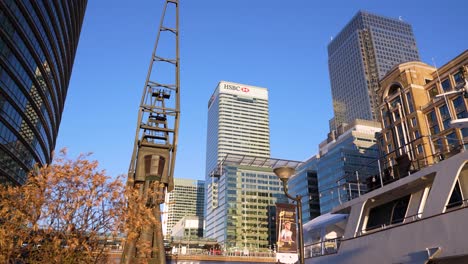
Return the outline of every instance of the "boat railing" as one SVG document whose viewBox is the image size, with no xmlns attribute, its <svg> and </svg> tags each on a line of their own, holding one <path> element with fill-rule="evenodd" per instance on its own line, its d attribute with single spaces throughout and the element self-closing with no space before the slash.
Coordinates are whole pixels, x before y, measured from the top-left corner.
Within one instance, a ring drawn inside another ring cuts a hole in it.
<svg viewBox="0 0 468 264">
<path fill-rule="evenodd" d="M 320 191 L 320 197 L 325 196 L 338 196 L 340 204 L 398 180 L 408 176 L 428 166 L 435 164 L 460 152 L 465 149 L 465 141 L 443 136 L 422 136 L 366 164 L 362 164 L 349 171 L 332 185 L 326 186 Z M 449 143 L 446 145 L 437 145 L 441 140 Z"/>
<path fill-rule="evenodd" d="M 322 241 L 307 245 L 304 247 L 305 253 L 305 257 L 315 257 L 333 254 L 337 253 L 341 243 L 342 237 L 337 238 L 324 240 Z"/>
</svg>

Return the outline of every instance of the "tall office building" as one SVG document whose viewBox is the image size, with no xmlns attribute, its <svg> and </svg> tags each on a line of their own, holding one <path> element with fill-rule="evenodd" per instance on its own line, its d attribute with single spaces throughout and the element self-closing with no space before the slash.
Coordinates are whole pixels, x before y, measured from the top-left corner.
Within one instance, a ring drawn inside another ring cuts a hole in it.
<svg viewBox="0 0 468 264">
<path fill-rule="evenodd" d="M 243 84 L 221 81 L 218 85 L 208 103 L 208 119 L 206 165 L 206 204 L 205 211 L 206 237 L 215 238 L 226 249 L 246 249 L 265 250 L 274 246 L 275 236 L 275 224 L 271 217 L 275 216 L 275 202 L 286 202 L 279 180 L 272 171 L 271 164 L 274 160 L 270 158 L 268 93 L 267 89 Z"/>
<path fill-rule="evenodd" d="M 51 155 L 55 146 L 73 63 L 87 2 L 86 0 L 68 1 L 36 0 L 1 0 L 0 5 L 0 159 L 0 184 L 24 184 L 27 178 L 27 174 L 34 164 L 44 165 L 51 162 Z"/>
<path fill-rule="evenodd" d="M 334 113 L 334 117 L 330 123 L 330 130 L 335 130 L 344 123 L 350 124 L 356 119 L 374 120 L 378 121 L 378 112 L 379 100 L 377 94 L 379 87 L 379 80 L 395 65 L 409 61 L 419 61 L 420 59 L 411 25 L 399 19 L 393 19 L 359 11 L 352 19 L 331 42 L 328 46 L 328 58 Z"/>
<path fill-rule="evenodd" d="M 162 226 L 163 224 L 163 234 L 166 240 L 172 236 L 172 229 L 183 217 L 192 216 L 203 217 L 205 204 L 204 199 L 205 192 L 204 189 L 205 182 L 200 180 L 174 178 L 174 189 L 166 195 L 164 204 Z"/>
<path fill-rule="evenodd" d="M 262 88 L 253 86 L 229 82 L 221 81 L 218 85 L 210 99 L 208 105 L 208 119 L 207 138 L 206 161 L 206 172 L 207 174 L 213 170 L 221 159 L 229 153 L 234 154 L 262 157 L 270 157 L 269 124 L 268 92 L 266 88 Z"/>
</svg>

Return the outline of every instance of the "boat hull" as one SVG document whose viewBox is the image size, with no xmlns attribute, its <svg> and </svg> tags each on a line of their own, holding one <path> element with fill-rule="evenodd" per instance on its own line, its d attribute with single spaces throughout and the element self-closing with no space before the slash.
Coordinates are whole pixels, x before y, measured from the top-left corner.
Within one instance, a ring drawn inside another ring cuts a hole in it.
<svg viewBox="0 0 468 264">
<path fill-rule="evenodd" d="M 429 217 L 408 223 L 390 227 L 354 238 L 342 241 L 338 253 L 305 259 L 307 264 L 335 263 L 390 263 L 413 264 L 427 263 L 430 258 L 436 261 L 430 263 L 468 263 L 468 247 L 466 242 L 468 235 L 468 228 L 466 228 L 468 217 L 468 207 L 464 207 L 441 214 Z"/>
</svg>

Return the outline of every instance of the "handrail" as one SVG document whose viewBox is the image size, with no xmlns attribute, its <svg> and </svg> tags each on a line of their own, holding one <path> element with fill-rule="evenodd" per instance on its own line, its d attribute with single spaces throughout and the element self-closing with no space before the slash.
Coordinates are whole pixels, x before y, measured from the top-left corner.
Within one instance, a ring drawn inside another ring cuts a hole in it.
<svg viewBox="0 0 468 264">
<path fill-rule="evenodd" d="M 340 203 L 345 202 L 366 193 L 382 187 L 399 179 L 410 175 L 415 172 L 420 170 L 425 167 L 430 166 L 443 160 L 448 156 L 460 152 L 463 148 L 463 141 L 456 139 L 446 139 L 449 140 L 454 140 L 457 142 L 449 142 L 451 147 L 447 150 L 434 152 L 432 140 L 445 138 L 445 136 L 430 136 L 422 136 L 374 160 L 363 165 L 351 173 L 350 172 L 324 188 L 321 188 L 319 195 L 321 196 L 336 193 L 346 197 L 344 201 L 340 198 Z M 390 165 L 387 158 L 392 155 L 401 156 L 405 154 L 415 153 L 417 148 L 415 142 L 420 142 L 424 138 L 428 138 L 429 142 L 421 144 L 423 152 L 423 155 L 416 159 L 409 157 L 408 170 L 406 173 L 401 173 L 401 164 Z M 432 151 L 426 153 L 425 148 L 428 144 Z M 356 184 L 355 189 L 350 186 L 347 189 L 347 184 Z M 396 155 L 402 152 L 403 150 L 404 154 Z M 408 147 L 412 149 L 405 151 Z M 338 191 L 343 188 L 343 191 Z"/>
<path fill-rule="evenodd" d="M 329 239 L 325 240 L 311 244 L 306 245 L 304 246 L 305 256 L 308 257 L 316 257 L 338 253 L 338 249 L 339 249 L 341 243 L 342 237 L 337 237 L 339 238 Z M 308 256 L 306 252 L 310 253 L 308 254 Z"/>
</svg>

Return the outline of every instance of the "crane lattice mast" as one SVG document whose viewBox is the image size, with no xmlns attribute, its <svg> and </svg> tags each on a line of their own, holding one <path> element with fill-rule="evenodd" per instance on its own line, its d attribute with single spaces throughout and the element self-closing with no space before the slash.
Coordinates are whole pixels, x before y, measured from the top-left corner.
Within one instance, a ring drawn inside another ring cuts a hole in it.
<svg viewBox="0 0 468 264">
<path fill-rule="evenodd" d="M 150 207 L 153 215 L 157 220 L 156 224 L 142 228 L 137 238 L 127 240 L 122 257 L 122 263 L 136 263 L 143 258 L 150 263 L 165 264 L 165 252 L 163 242 L 160 205 L 164 202 L 165 194 L 173 189 L 173 177 L 175 165 L 180 109 L 179 30 L 179 9 L 178 0 L 166 0 L 164 6 L 156 40 L 152 54 L 139 109 L 134 146 L 128 173 L 128 185 L 138 191 L 139 196 L 146 207 Z M 151 255 L 143 254 L 138 250 L 142 244 L 151 245 Z M 161 39 L 175 42 L 170 44 L 163 42 L 162 50 L 157 48 Z M 157 194 L 148 197 L 148 193 Z"/>
</svg>

